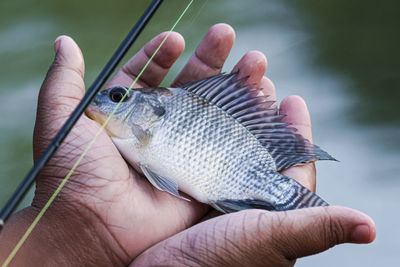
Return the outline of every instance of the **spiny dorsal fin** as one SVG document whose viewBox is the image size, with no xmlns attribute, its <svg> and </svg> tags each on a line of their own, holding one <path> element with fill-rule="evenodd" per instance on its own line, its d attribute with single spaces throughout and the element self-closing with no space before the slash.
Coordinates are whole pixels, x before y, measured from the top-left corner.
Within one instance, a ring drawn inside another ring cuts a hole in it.
<svg viewBox="0 0 400 267">
<path fill-rule="evenodd" d="M 275 101 L 268 101 L 268 96 L 264 96 L 261 92 L 262 88 L 252 89 L 255 84 L 243 85 L 247 78 L 237 79 L 238 72 L 229 74 L 221 73 L 221 74 L 188 84 L 183 86 L 184 89 L 203 98 L 222 109 L 234 118 L 251 132 L 269 152 L 274 159 L 278 171 L 289 167 L 296 164 L 305 163 L 316 159 L 325 160 L 336 160 L 317 146 L 314 145 L 300 135 L 296 133 L 296 129 L 290 126 L 290 124 L 282 121 L 285 115 L 279 114 L 279 110 L 271 107 Z"/>
</svg>

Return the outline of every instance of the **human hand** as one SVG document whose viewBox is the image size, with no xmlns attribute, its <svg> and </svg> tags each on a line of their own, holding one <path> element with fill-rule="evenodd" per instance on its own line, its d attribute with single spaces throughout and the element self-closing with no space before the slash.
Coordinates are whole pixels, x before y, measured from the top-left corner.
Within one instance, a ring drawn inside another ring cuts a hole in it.
<svg viewBox="0 0 400 267">
<path fill-rule="evenodd" d="M 369 243 L 374 240 L 376 233 L 375 223 L 366 215 L 350 208 L 330 206 L 280 212 L 270 212 L 262 210 L 247 210 L 220 216 L 206 220 L 153 246 L 140 255 L 131 263 L 131 267 L 138 266 L 267 266 L 280 267 L 293 266 L 298 258 L 322 252 L 338 244 L 345 243 Z M 311 140 L 311 127 L 309 114 L 305 103 L 299 96 L 291 96 L 284 99 L 280 106 L 281 112 L 287 115 L 286 120 L 294 125 L 303 136 Z M 309 189 L 315 192 L 315 168 L 313 162 L 303 165 L 295 166 L 283 171 L 285 175 L 297 180 Z M 275 95 L 274 86 L 268 87 L 270 95 Z M 215 214 L 206 217 L 215 217 Z"/>
<path fill-rule="evenodd" d="M 375 225 L 369 217 L 362 213 L 348 208 L 331 206 L 329 207 L 319 207 L 281 212 L 270 212 L 262 210 L 247 210 L 220 216 L 200 223 L 172 237 L 157 244 L 140 255 L 132 262 L 131 267 L 140 266 L 244 266 L 282 267 L 293 266 L 298 258 L 322 252 L 338 244 L 345 243 L 371 243 L 375 237 Z"/>
<path fill-rule="evenodd" d="M 375 223 L 367 215 L 349 208 L 330 206 L 280 212 L 271 212 L 260 210 L 247 210 L 215 217 L 219 213 L 215 211 L 210 213 L 199 223 L 155 245 L 137 257 L 129 266 L 260 266 L 293 266 L 298 258 L 322 252 L 338 244 L 345 243 L 369 243 L 374 240 L 376 233 Z M 298 96 L 289 96 L 282 101 L 279 108 L 281 113 L 287 115 L 284 120 L 290 123 L 304 137 L 312 142 L 311 122 L 307 106 L 303 99 Z M 263 93 L 270 96 L 271 100 L 276 101 L 275 87 L 269 79 L 261 76 L 265 72 L 266 62 L 262 55 L 256 52 L 250 52 L 238 63 L 234 70 L 240 70 L 247 73 L 258 87 L 264 88 Z M 296 180 L 315 193 L 316 186 L 316 172 L 314 162 L 286 168 L 282 173 Z"/>
<path fill-rule="evenodd" d="M 36 240 L 48 241 L 34 251 L 38 262 L 45 260 L 41 255 L 48 252 L 44 245 L 61 240 L 75 240 L 75 248 L 62 249 L 64 254 L 79 255 L 83 250 L 80 244 L 85 243 L 87 254 L 82 259 L 127 263 L 147 248 L 160 241 L 189 227 L 199 220 L 207 211 L 209 207 L 200 203 L 183 201 L 156 189 L 124 161 L 106 133 L 102 133 L 79 165 L 28 240 L 26 246 L 33 245 Z M 40 90 L 34 137 L 34 158 L 38 158 L 84 95 L 84 65 L 81 51 L 71 38 L 63 36 L 55 42 L 56 57 Z M 37 181 L 37 188 L 32 206 L 12 219 L 8 225 L 22 224 L 21 229 L 26 229 L 29 224 L 67 174 L 99 129 L 99 125 L 87 117 L 82 116 L 63 144 L 41 174 Z M 234 41 L 234 32 L 228 25 L 218 25 L 212 28 L 195 55 L 176 80 L 175 85 L 181 84 L 208 76 L 219 73 Z M 172 33 L 161 48 L 135 86 L 157 87 L 171 66 L 183 51 L 185 41 L 178 33 Z M 135 78 L 164 37 L 165 33 L 158 36 L 151 41 L 120 70 L 107 86 L 119 85 L 129 86 Z M 43 234 L 50 225 L 57 225 L 58 231 L 54 231 L 45 238 Z M 16 243 L 17 235 L 8 236 Z M 6 225 L 2 234 L 7 236 L 7 229 Z M 13 242 L 9 242 L 11 251 Z"/>
<path fill-rule="evenodd" d="M 39 240 L 48 245 L 59 244 L 60 240 L 68 240 L 65 245 L 53 248 L 53 255 L 58 255 L 66 260 L 79 259 L 81 264 L 99 262 L 112 264 L 129 262 L 147 248 L 164 239 L 183 230 L 197 222 L 207 212 L 208 207 L 193 201 L 189 203 L 153 188 L 147 181 L 126 164 L 107 135 L 103 133 L 78 167 L 58 197 L 35 230 L 39 235 L 32 234 L 27 246 Z M 34 139 L 34 150 L 36 160 L 43 151 L 84 94 L 83 74 L 84 70 L 83 59 L 79 49 L 70 38 L 61 37 L 55 45 L 57 55 L 40 92 L 37 121 Z M 99 128 L 98 124 L 83 115 L 56 155 L 42 173 L 38 180 L 34 203 L 21 216 L 30 222 L 71 168 Z M 219 73 L 234 41 L 234 31 L 227 25 L 217 25 L 211 29 L 173 85 L 176 86 Z M 180 35 L 174 33 L 168 39 L 136 86 L 156 87 L 162 80 L 173 63 L 183 51 L 184 42 Z M 263 87 L 265 93 L 274 97 L 273 84 L 263 76 L 266 68 L 265 56 L 257 52 L 249 52 L 240 60 L 235 69 L 240 69 L 240 76 L 251 75 L 247 83 L 256 83 L 258 87 Z M 163 38 L 163 34 L 155 38 L 120 70 L 108 86 L 120 85 L 129 86 Z M 296 178 L 311 189 L 315 187 L 315 170 L 312 164 L 286 170 L 286 175 Z M 304 122 L 301 115 L 298 126 L 296 123 L 296 114 L 303 114 L 305 110 L 297 111 L 296 103 L 304 103 L 297 97 L 292 97 L 285 100 L 289 104 L 280 106 L 300 131 Z M 35 249 L 36 260 L 43 261 L 49 260 L 41 256 L 48 252 L 44 246 Z M 43 235 L 44 231 L 55 228 L 61 230 Z M 311 138 L 310 131 L 302 131 L 306 138 Z"/>
</svg>

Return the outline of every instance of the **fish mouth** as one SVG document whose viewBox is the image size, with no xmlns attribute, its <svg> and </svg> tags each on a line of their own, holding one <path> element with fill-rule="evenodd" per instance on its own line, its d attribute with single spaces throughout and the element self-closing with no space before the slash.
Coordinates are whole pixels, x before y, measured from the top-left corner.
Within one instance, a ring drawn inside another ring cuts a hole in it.
<svg viewBox="0 0 400 267">
<path fill-rule="evenodd" d="M 101 125 L 105 122 L 105 120 L 102 115 L 103 114 L 99 114 L 99 112 L 94 109 L 93 108 L 89 106 L 85 111 L 86 116 L 90 119 L 94 121 L 95 121 Z"/>
<path fill-rule="evenodd" d="M 93 120 L 95 120 L 95 117 L 92 115 L 88 109 L 85 110 L 85 115 L 89 118 Z"/>
<path fill-rule="evenodd" d="M 85 115 L 90 119 L 96 122 L 102 127 L 106 119 L 104 118 L 103 114 L 100 113 L 95 109 L 89 106 L 85 111 Z M 104 127 L 104 129 L 110 137 L 117 137 L 117 135 L 112 132 L 107 128 L 109 127 Z"/>
<path fill-rule="evenodd" d="M 90 106 L 85 110 L 85 115 L 92 120 L 93 120 L 99 123 L 100 124 L 102 124 L 104 121 L 99 118 L 102 116 L 97 116 L 95 115 L 96 111 L 95 113 Z"/>
</svg>

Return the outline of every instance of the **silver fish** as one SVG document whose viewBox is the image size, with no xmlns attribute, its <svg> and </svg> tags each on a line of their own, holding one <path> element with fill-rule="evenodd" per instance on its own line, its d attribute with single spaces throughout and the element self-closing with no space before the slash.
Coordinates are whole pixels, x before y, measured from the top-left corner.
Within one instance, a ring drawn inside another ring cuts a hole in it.
<svg viewBox="0 0 400 267">
<path fill-rule="evenodd" d="M 188 84 L 180 88 L 142 88 L 131 90 L 113 115 L 106 128 L 123 157 L 133 166 L 144 174 L 155 187 L 181 198 L 179 191 L 185 192 L 198 201 L 209 204 L 223 212 L 229 212 L 252 208 L 258 208 L 270 210 L 284 210 L 328 205 L 324 200 L 294 180 L 279 173 L 282 169 L 320 159 L 335 160 L 330 155 L 301 136 L 289 124 L 282 121 L 283 115 L 279 114 L 278 110 L 271 107 L 273 103 L 260 93 L 260 89 L 252 90 L 252 85 L 243 86 L 246 79 L 237 79 L 237 73 L 221 74 Z M 103 123 L 127 91 L 127 87 L 113 87 L 98 93 L 86 113 L 97 122 Z"/>
</svg>

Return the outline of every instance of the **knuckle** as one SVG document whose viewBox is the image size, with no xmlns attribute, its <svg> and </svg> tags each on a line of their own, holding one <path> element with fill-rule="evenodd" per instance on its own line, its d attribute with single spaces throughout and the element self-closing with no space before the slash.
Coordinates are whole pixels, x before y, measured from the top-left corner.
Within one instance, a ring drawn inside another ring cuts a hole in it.
<svg viewBox="0 0 400 267">
<path fill-rule="evenodd" d="M 323 234 L 325 242 L 326 247 L 330 248 L 338 244 L 342 243 L 345 238 L 345 233 L 343 225 L 337 220 L 332 217 L 328 209 L 324 208 L 325 213 L 326 217 L 325 215 L 322 220 L 323 230 Z"/>
</svg>

